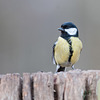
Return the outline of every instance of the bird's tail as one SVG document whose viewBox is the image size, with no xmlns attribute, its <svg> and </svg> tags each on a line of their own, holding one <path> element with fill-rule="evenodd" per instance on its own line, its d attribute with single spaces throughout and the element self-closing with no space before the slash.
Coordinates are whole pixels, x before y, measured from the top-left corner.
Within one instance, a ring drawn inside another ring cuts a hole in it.
<svg viewBox="0 0 100 100">
<path fill-rule="evenodd" d="M 64 72 L 65 71 L 65 67 L 60 67 L 62 66 L 57 65 L 56 72 L 55 73 L 63 71 Z"/>
</svg>

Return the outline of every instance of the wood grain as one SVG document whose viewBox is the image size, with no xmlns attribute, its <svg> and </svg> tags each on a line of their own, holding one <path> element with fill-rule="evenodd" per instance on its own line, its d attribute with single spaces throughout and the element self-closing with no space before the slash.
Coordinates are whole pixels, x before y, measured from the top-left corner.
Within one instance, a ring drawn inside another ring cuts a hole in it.
<svg viewBox="0 0 100 100">
<path fill-rule="evenodd" d="M 34 100 L 54 100 L 54 86 L 53 79 L 54 81 L 53 76 L 53 74 L 51 72 L 47 73 L 38 72 L 38 73 L 33 74 L 33 84 L 34 90 L 33 88 L 34 92 L 33 90 L 34 96 Z"/>
<path fill-rule="evenodd" d="M 22 90 L 21 86 L 21 82 L 20 75 L 18 74 L 5 74 L 7 75 L 2 75 L 0 85 L 0 100 L 21 100 L 21 88 Z"/>
<path fill-rule="evenodd" d="M 32 100 L 32 90 L 31 92 L 32 87 L 31 83 L 32 83 L 31 77 L 29 73 L 24 73 L 23 76 L 23 88 L 22 92 L 23 100 Z"/>
<path fill-rule="evenodd" d="M 19 74 L 16 73 L 12 74 L 0 75 L 0 100 L 100 100 L 100 70 L 90 70 L 86 71 L 76 70 L 70 70 L 72 71 L 65 72 L 61 72 L 53 74 L 54 73 L 48 72 L 39 72 L 31 74 L 29 73 L 24 73 L 22 78 Z"/>
</svg>

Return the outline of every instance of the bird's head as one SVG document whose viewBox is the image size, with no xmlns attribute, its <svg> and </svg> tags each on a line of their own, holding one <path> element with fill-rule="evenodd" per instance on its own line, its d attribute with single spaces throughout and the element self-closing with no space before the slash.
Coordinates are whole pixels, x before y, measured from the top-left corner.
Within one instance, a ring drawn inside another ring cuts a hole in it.
<svg viewBox="0 0 100 100">
<path fill-rule="evenodd" d="M 76 26 L 71 22 L 66 22 L 60 26 L 62 27 L 57 29 L 60 31 L 61 31 L 61 37 L 65 38 L 72 37 L 78 37 L 78 30 Z"/>
</svg>

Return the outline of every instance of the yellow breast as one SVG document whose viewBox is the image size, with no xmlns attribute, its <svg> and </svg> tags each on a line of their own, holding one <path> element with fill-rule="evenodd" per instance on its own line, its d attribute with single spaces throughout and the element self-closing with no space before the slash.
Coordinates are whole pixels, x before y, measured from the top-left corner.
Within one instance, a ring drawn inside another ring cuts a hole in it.
<svg viewBox="0 0 100 100">
<path fill-rule="evenodd" d="M 76 63 L 79 59 L 81 50 L 82 50 L 82 43 L 80 39 L 76 37 L 72 37 L 70 38 L 72 43 L 71 45 L 72 47 L 73 53 L 71 57 L 71 62 L 70 63 L 68 61 L 70 54 L 70 46 L 68 42 L 66 41 L 68 40 L 66 40 L 61 37 L 59 37 L 55 47 L 55 55 L 54 53 L 55 57 L 55 60 L 57 64 L 62 65 L 62 67 L 67 67 L 71 66 Z M 68 63 L 69 63 L 70 64 L 69 66 Z"/>
<path fill-rule="evenodd" d="M 69 45 L 67 41 L 61 37 L 59 37 L 57 43 L 55 47 L 55 60 L 57 64 L 62 64 L 68 61 L 69 55 Z"/>
<path fill-rule="evenodd" d="M 73 54 L 71 58 L 71 61 L 72 65 L 76 63 L 79 59 L 81 50 L 82 50 L 82 43 L 80 39 L 76 37 L 71 37 L 72 44 Z"/>
</svg>

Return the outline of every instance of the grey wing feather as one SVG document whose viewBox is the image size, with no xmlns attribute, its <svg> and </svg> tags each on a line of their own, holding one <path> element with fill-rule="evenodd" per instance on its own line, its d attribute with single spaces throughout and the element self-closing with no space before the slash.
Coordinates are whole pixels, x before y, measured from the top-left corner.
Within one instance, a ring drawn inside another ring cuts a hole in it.
<svg viewBox="0 0 100 100">
<path fill-rule="evenodd" d="M 53 46 L 53 50 L 52 55 L 53 63 L 56 64 L 55 58 L 54 57 L 55 51 L 55 47 L 57 43 L 56 41 L 55 44 Z"/>
</svg>

